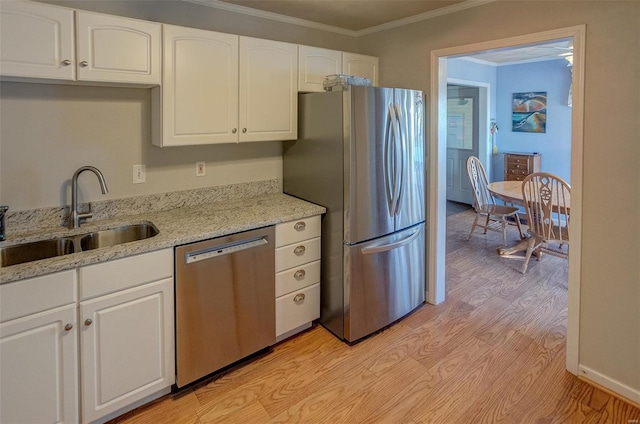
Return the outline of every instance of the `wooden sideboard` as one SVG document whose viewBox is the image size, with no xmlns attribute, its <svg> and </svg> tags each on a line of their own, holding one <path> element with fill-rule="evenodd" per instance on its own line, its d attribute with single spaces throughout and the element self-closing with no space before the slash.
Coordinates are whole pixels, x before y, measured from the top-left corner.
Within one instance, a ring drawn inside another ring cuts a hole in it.
<svg viewBox="0 0 640 424">
<path fill-rule="evenodd" d="M 509 152 L 504 152 L 504 181 L 522 181 L 525 177 L 534 172 L 541 172 L 541 155 L 537 153 Z"/>
</svg>

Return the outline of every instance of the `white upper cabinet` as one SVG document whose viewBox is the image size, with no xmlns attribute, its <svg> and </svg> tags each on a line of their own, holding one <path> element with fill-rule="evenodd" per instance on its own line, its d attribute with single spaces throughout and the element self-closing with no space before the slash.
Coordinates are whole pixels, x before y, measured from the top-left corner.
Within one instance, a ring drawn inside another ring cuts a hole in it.
<svg viewBox="0 0 640 424">
<path fill-rule="evenodd" d="M 238 141 L 238 36 L 189 28 L 164 25 L 164 69 L 162 93 L 162 140 L 153 140 L 158 144 L 166 146 L 191 145 L 223 143 L 233 143 Z"/>
<path fill-rule="evenodd" d="M 106 15 L 77 11 L 76 16 L 77 42 L 78 80 L 85 81 L 97 81 L 147 84 L 151 85 L 160 84 L 161 74 L 161 25 L 156 23 L 141 21 Z"/>
<path fill-rule="evenodd" d="M 367 78 L 371 80 L 371 84 L 374 86 L 378 86 L 378 73 L 379 59 L 376 57 L 344 52 L 346 53 L 343 53 L 342 72 L 344 74 Z"/>
<path fill-rule="evenodd" d="M 294 44 L 246 37 L 240 37 L 239 104 L 240 142 L 251 141 L 290 140 L 297 138 L 297 92 L 298 46 Z"/>
<path fill-rule="evenodd" d="M 342 52 L 339 51 L 300 45 L 299 50 L 298 90 L 301 92 L 323 92 L 324 88 L 323 84 L 324 80 L 327 75 L 342 74 Z"/>
<path fill-rule="evenodd" d="M 160 59 L 161 25 L 156 23 L 80 11 L 75 12 L 71 9 L 33 2 L 0 2 L 1 25 L 0 30 L 1 49 L 0 54 L 0 74 L 5 77 L 90 81 L 109 83 L 156 85 L 160 83 L 161 74 Z"/>
<path fill-rule="evenodd" d="M 0 72 L 2 76 L 43 78 L 51 78 L 67 80 L 75 80 L 75 56 L 73 23 L 74 19 L 73 10 L 34 2 L 1 1 L 0 6 Z"/>
</svg>

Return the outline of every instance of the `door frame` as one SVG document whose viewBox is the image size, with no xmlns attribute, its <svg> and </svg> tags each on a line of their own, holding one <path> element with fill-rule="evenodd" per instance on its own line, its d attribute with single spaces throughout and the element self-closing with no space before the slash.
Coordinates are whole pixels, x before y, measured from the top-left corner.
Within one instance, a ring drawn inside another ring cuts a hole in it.
<svg viewBox="0 0 640 424">
<path fill-rule="evenodd" d="M 430 230 L 427 234 L 427 259 L 428 263 L 427 286 L 427 302 L 437 304 L 445 300 L 446 210 L 446 169 L 438 165 L 446 161 L 446 109 L 447 57 L 461 56 L 481 51 L 519 46 L 569 38 L 573 39 L 572 112 L 571 161 L 572 208 L 570 235 L 572 240 L 571 251 L 568 262 L 568 311 L 566 361 L 566 369 L 577 376 L 579 361 L 579 335 L 581 260 L 583 159 L 584 110 L 584 69 L 586 24 L 478 43 L 435 50 L 431 52 L 430 58 L 429 139 L 433 141 L 428 145 L 428 197 L 427 220 Z"/>
</svg>

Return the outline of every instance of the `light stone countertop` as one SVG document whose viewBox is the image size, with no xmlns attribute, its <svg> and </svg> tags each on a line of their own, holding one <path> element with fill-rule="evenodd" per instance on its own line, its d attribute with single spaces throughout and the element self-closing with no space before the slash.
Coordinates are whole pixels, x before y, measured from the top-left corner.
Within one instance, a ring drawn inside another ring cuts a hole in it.
<svg viewBox="0 0 640 424">
<path fill-rule="evenodd" d="M 0 280 L 1 284 L 87 265 L 203 240 L 321 214 L 326 212 L 326 208 L 280 193 L 253 197 L 248 197 L 194 206 L 188 206 L 165 211 L 153 212 L 89 222 L 78 229 L 71 230 L 61 227 L 31 233 L 26 236 L 0 243 L 2 247 L 14 244 L 40 240 L 56 237 L 74 235 L 131 224 L 152 222 L 160 232 L 156 236 L 143 240 L 36 261 L 0 268 Z"/>
</svg>

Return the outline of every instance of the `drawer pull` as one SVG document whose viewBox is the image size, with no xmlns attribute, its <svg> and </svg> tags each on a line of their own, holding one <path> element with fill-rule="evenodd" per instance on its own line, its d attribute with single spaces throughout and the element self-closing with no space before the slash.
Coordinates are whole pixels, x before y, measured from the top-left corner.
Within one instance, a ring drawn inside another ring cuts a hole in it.
<svg viewBox="0 0 640 424">
<path fill-rule="evenodd" d="M 297 255 L 299 256 L 304 254 L 306 249 L 305 246 L 301 245 L 295 248 L 293 252 Z"/>
<path fill-rule="evenodd" d="M 294 226 L 294 229 L 298 231 L 304 231 L 306 227 L 306 223 L 303 221 L 299 221 L 301 222 L 297 222 Z"/>
<path fill-rule="evenodd" d="M 296 279 L 300 279 L 304 278 L 306 274 L 305 270 L 302 269 L 297 271 L 294 274 L 294 278 Z"/>
<path fill-rule="evenodd" d="M 70 331 L 73 327 L 73 324 L 69 323 L 67 323 L 64 328 L 66 331 Z"/>
<path fill-rule="evenodd" d="M 303 301 L 305 298 L 305 294 L 303 293 L 298 293 L 293 299 L 293 301 L 297 303 Z"/>
<path fill-rule="evenodd" d="M 89 318 L 85 320 L 84 323 L 85 326 L 90 326 L 92 323 L 93 322 L 92 319 Z"/>
</svg>

